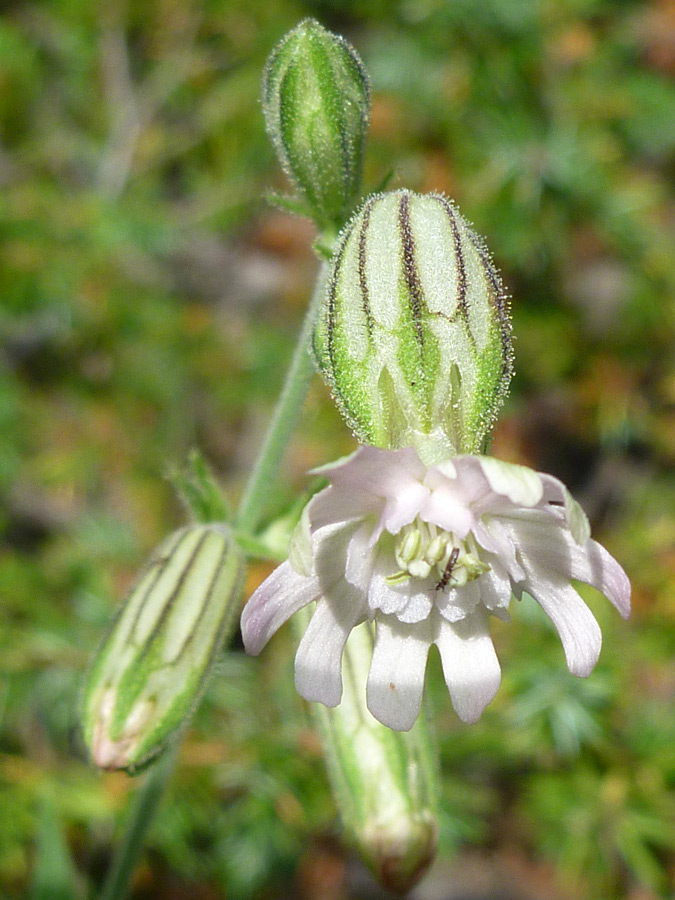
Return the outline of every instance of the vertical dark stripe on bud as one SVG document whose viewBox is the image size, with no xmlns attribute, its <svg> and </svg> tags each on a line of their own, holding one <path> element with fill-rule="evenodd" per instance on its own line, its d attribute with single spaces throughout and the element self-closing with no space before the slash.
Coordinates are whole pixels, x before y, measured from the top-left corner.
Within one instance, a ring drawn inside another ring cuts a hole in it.
<svg viewBox="0 0 675 900">
<path fill-rule="evenodd" d="M 445 211 L 449 219 L 454 241 L 455 254 L 457 263 L 457 277 L 458 287 L 457 308 L 466 325 L 467 332 L 475 347 L 476 342 L 469 323 L 467 304 L 467 285 L 466 268 L 462 246 L 462 241 L 455 213 L 452 207 L 444 197 L 439 196 L 437 199 Z"/>
<path fill-rule="evenodd" d="M 410 196 L 407 191 L 402 191 L 399 206 L 399 219 L 401 228 L 403 251 L 404 273 L 416 338 L 420 346 L 420 355 L 424 352 L 424 331 L 422 319 L 422 310 L 426 309 L 417 271 L 415 256 L 415 245 L 411 229 L 409 209 Z"/>
<path fill-rule="evenodd" d="M 153 646 L 152 642 L 158 634 L 178 600 L 193 570 L 207 537 L 209 533 L 205 532 L 199 537 L 195 547 L 191 551 L 187 562 L 164 599 L 161 608 L 158 618 L 155 620 L 150 637 L 142 647 L 138 659 L 142 659 L 150 650 Z M 171 553 L 165 556 L 158 566 L 158 577 L 152 587 L 156 590 L 157 582 L 172 554 L 180 552 L 182 546 L 191 535 L 190 530 L 184 530 L 175 545 L 171 547 Z M 152 588 L 144 593 L 143 599 L 139 605 L 130 633 L 132 636 L 138 627 L 140 617 L 146 608 L 146 603 Z"/>
<path fill-rule="evenodd" d="M 326 314 L 327 314 L 327 325 L 325 333 L 329 366 L 326 370 L 331 386 L 336 368 L 335 339 L 337 331 L 337 296 L 338 284 L 346 243 L 340 246 L 335 259 L 334 268 L 327 285 L 328 298 Z M 316 332 L 315 334 L 315 350 L 316 348 Z"/>
<path fill-rule="evenodd" d="M 362 221 L 359 236 L 359 252 L 358 256 L 359 276 L 359 282 L 361 290 L 361 298 L 369 336 L 372 336 L 374 325 L 372 314 L 370 307 L 369 293 L 366 276 L 366 263 L 367 235 L 370 222 L 370 216 L 374 198 L 370 198 L 363 207 L 362 216 Z"/>
<path fill-rule="evenodd" d="M 471 242 L 482 261 L 485 273 L 492 289 L 490 299 L 500 324 L 500 330 L 502 342 L 503 360 L 502 378 L 507 386 L 512 375 L 513 357 L 513 351 L 511 337 L 511 323 L 506 295 L 497 270 L 489 253 L 481 238 L 470 230 L 469 235 Z"/>
</svg>

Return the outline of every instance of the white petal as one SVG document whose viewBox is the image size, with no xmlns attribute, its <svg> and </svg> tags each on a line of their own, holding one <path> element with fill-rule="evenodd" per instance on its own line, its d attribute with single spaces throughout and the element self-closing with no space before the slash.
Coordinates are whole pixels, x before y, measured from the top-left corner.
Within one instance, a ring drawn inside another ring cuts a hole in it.
<svg viewBox="0 0 675 900">
<path fill-rule="evenodd" d="M 346 522 L 372 515 L 379 515 L 384 505 L 384 501 L 380 498 L 365 492 L 357 492 L 349 488 L 330 486 L 317 494 L 310 502 L 308 507 L 311 526 L 313 530 L 332 524 Z"/>
<path fill-rule="evenodd" d="M 434 604 L 433 591 L 433 587 L 431 591 L 427 590 L 418 590 L 409 594 L 407 602 L 403 609 L 396 614 L 400 622 L 410 624 L 421 622 L 427 618 Z"/>
<path fill-rule="evenodd" d="M 429 498 L 429 491 L 420 483 L 416 481 L 401 486 L 400 490 L 387 501 L 380 520 L 380 528 L 375 532 L 379 538 L 382 528 L 386 528 L 391 534 L 397 534 L 403 526 L 411 523 L 416 517 Z"/>
<path fill-rule="evenodd" d="M 309 514 L 309 505 L 305 505 L 301 518 L 293 532 L 289 541 L 288 560 L 291 566 L 297 573 L 308 577 L 314 574 L 314 565 L 312 539 Z"/>
<path fill-rule="evenodd" d="M 492 457 L 480 457 L 480 463 L 481 467 L 492 489 L 495 493 L 508 497 L 517 506 L 534 507 L 542 499 L 544 487 L 541 476 L 533 470 L 523 466 L 507 463 Z"/>
<path fill-rule="evenodd" d="M 245 650 L 252 655 L 257 655 L 262 649 L 269 639 L 295 612 L 317 599 L 321 591 L 316 578 L 309 578 L 296 573 L 287 560 L 273 571 L 253 594 L 244 608 L 241 619 L 241 627 Z"/>
<path fill-rule="evenodd" d="M 331 596 L 336 591 L 340 594 L 347 585 L 346 576 L 348 549 L 353 537 L 360 529 L 360 525 L 358 521 L 330 527 L 315 532 L 315 569 L 323 596 Z M 353 561 L 349 572 L 357 578 L 356 565 Z M 365 588 L 361 593 L 365 600 Z"/>
<path fill-rule="evenodd" d="M 366 522 L 354 532 L 347 546 L 345 570 L 345 580 L 365 593 L 368 589 L 375 559 L 375 553 L 370 545 L 370 538 L 372 531 L 372 524 Z"/>
<path fill-rule="evenodd" d="M 367 705 L 373 716 L 386 726 L 399 731 L 407 731 L 412 727 L 419 713 L 423 691 L 426 662 L 431 639 L 431 629 L 427 622 L 412 626 L 405 626 L 393 617 L 378 617 L 376 640 L 367 685 Z"/>
<path fill-rule="evenodd" d="M 334 598 L 320 598 L 308 627 L 299 645 L 295 660 L 295 683 L 297 691 L 307 700 L 320 702 L 330 707 L 336 706 L 340 701 L 342 693 L 342 683 L 341 670 L 343 649 L 350 632 L 363 617 L 358 598 L 344 595 Z"/>
<path fill-rule="evenodd" d="M 571 585 L 561 582 L 556 583 L 543 578 L 530 578 L 525 584 L 524 588 L 539 604 L 551 620 L 561 639 L 569 671 L 573 674 L 584 678 L 590 674 L 598 659 L 602 642 L 601 632 L 598 624 L 588 607 Z"/>
<path fill-rule="evenodd" d="M 491 611 L 508 607 L 512 594 L 511 581 L 503 567 L 495 560 L 490 571 L 481 576 L 475 583 L 480 591 L 481 602 Z"/>
<path fill-rule="evenodd" d="M 513 528 L 513 521 L 495 517 L 491 518 L 485 517 L 482 521 L 477 524 L 473 531 L 474 536 L 479 544 L 490 553 L 498 557 L 510 576 L 513 582 L 517 583 L 523 580 L 526 574 L 516 550 L 520 548 L 517 542 L 517 534 Z"/>
<path fill-rule="evenodd" d="M 480 584 L 486 576 L 482 577 L 457 588 L 452 588 L 437 592 L 436 605 L 442 616 L 450 622 L 456 622 L 467 617 L 481 600 Z"/>
<path fill-rule="evenodd" d="M 462 605 L 458 602 L 457 591 L 451 588 L 441 599 L 436 600 L 436 607 L 442 616 L 450 622 L 456 622 L 461 620 L 466 617 L 466 611 Z"/>
<path fill-rule="evenodd" d="M 445 680 L 456 712 L 464 722 L 471 723 L 477 722 L 485 708 L 497 693 L 501 678 L 500 668 L 489 631 L 488 614 L 480 606 L 474 613 L 461 621 L 452 624 L 441 618 L 435 642 L 439 648 Z"/>
<path fill-rule="evenodd" d="M 505 541 L 503 530 L 499 528 L 498 520 L 490 517 L 485 517 L 477 522 L 473 530 L 473 534 L 480 546 L 489 552 L 496 555 L 502 555 L 502 545 Z M 507 537 L 509 545 L 513 545 L 510 533 Z"/>
<path fill-rule="evenodd" d="M 392 554 L 383 550 L 378 555 L 372 573 L 368 590 L 368 605 L 371 610 L 379 610 L 386 614 L 395 613 L 403 609 L 408 601 L 410 580 L 400 585 L 389 585 L 386 580 L 387 576 L 394 574 L 396 569 Z"/>
</svg>

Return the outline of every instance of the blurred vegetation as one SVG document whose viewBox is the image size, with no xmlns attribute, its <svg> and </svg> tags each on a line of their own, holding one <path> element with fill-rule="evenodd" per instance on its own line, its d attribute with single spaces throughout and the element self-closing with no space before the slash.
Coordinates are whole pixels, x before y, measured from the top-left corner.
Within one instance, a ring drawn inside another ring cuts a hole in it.
<svg viewBox="0 0 675 900">
<path fill-rule="evenodd" d="M 270 209 L 259 199 L 266 188 L 284 188 L 263 129 L 258 98 L 261 67 L 274 42 L 304 15 L 313 15 L 357 45 L 371 74 L 375 98 L 366 179 L 373 186 L 392 168 L 393 185 L 448 192 L 489 242 L 513 294 L 517 378 L 494 440 L 494 453 L 554 473 L 566 481 L 590 513 L 595 533 L 627 568 L 634 586 L 634 617 L 624 624 L 602 599 L 589 598 L 606 635 L 601 662 L 588 682 L 567 675 L 559 642 L 537 610 L 520 604 L 509 627 L 494 627 L 506 680 L 478 726 L 457 722 L 433 659 L 429 690 L 444 766 L 442 857 L 475 856 L 528 897 L 648 900 L 671 896 L 675 875 L 675 247 L 675 0 L 352 0 L 206 0 L 8 1 L 0 19 L 0 658 L 0 895 L 70 900 L 95 895 L 135 782 L 122 775 L 99 775 L 85 762 L 77 736 L 77 705 L 82 673 L 115 607 L 150 548 L 182 519 L 166 474 L 199 445 L 235 502 L 274 401 L 315 272 L 309 225 Z M 317 741 L 291 684 L 292 637 L 284 631 L 257 661 L 232 647 L 198 712 L 134 885 L 135 898 L 346 897 L 347 858 L 335 840 L 337 827 Z M 287 463 L 288 486 L 270 490 L 270 515 L 285 510 L 309 467 L 351 450 L 352 442 L 317 382 Z M 270 570 L 262 563 L 251 568 L 250 589 Z"/>
</svg>

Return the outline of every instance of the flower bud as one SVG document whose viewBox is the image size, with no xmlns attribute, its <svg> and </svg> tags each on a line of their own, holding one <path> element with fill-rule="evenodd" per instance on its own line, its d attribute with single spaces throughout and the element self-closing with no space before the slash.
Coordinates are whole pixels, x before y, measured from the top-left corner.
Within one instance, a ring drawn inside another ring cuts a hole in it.
<svg viewBox="0 0 675 900">
<path fill-rule="evenodd" d="M 360 193 L 363 156 L 370 109 L 368 77 L 358 54 L 343 38 L 328 31 L 313 19 L 306 19 L 284 37 L 271 53 L 265 68 L 263 82 L 263 108 L 267 129 L 283 168 L 321 227 L 341 226 L 351 213 Z"/>
<path fill-rule="evenodd" d="M 428 464 L 453 454 L 481 452 L 505 396 L 512 373 L 511 326 L 502 282 L 483 243 L 449 200 L 437 194 L 421 195 L 403 190 L 370 196 L 345 229 L 334 253 L 324 302 L 314 334 L 314 351 L 320 368 L 345 419 L 360 441 L 389 449 L 414 446 Z"/>
<path fill-rule="evenodd" d="M 204 689 L 211 665 L 238 613 L 244 566 L 242 554 L 226 526 L 212 525 L 189 526 L 173 533 L 155 552 L 128 597 L 107 636 L 89 674 L 84 693 L 83 736 L 95 764 L 105 769 L 125 769 L 132 773 L 161 752 L 191 714 Z"/>
<path fill-rule="evenodd" d="M 409 732 L 392 731 L 375 720 L 366 707 L 366 681 L 373 652 L 373 637 L 369 625 L 364 624 L 352 632 L 344 651 L 345 670 L 351 674 L 344 679 L 342 699 L 337 707 L 330 709 L 320 704 L 311 704 L 323 736 L 329 773 L 337 806 L 350 837 L 363 860 L 387 889 L 397 893 L 405 893 L 419 880 L 435 857 L 437 846 L 437 825 L 435 799 L 437 795 L 436 773 L 437 765 L 424 717 L 420 717 Z"/>
</svg>

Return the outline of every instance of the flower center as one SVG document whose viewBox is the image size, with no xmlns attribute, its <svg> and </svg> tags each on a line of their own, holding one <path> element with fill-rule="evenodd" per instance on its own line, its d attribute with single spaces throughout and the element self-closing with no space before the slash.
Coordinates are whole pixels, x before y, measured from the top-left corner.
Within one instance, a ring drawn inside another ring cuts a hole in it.
<svg viewBox="0 0 675 900">
<path fill-rule="evenodd" d="M 457 539 L 453 533 L 441 530 L 436 525 L 418 519 L 404 527 L 395 537 L 395 558 L 400 570 L 386 577 L 387 584 L 393 585 L 402 584 L 410 578 L 423 580 L 432 576 L 436 581 L 436 590 L 442 590 L 448 587 L 460 587 L 476 579 L 489 570 L 490 566 L 479 558 L 477 547 L 471 535 L 462 540 Z"/>
</svg>

